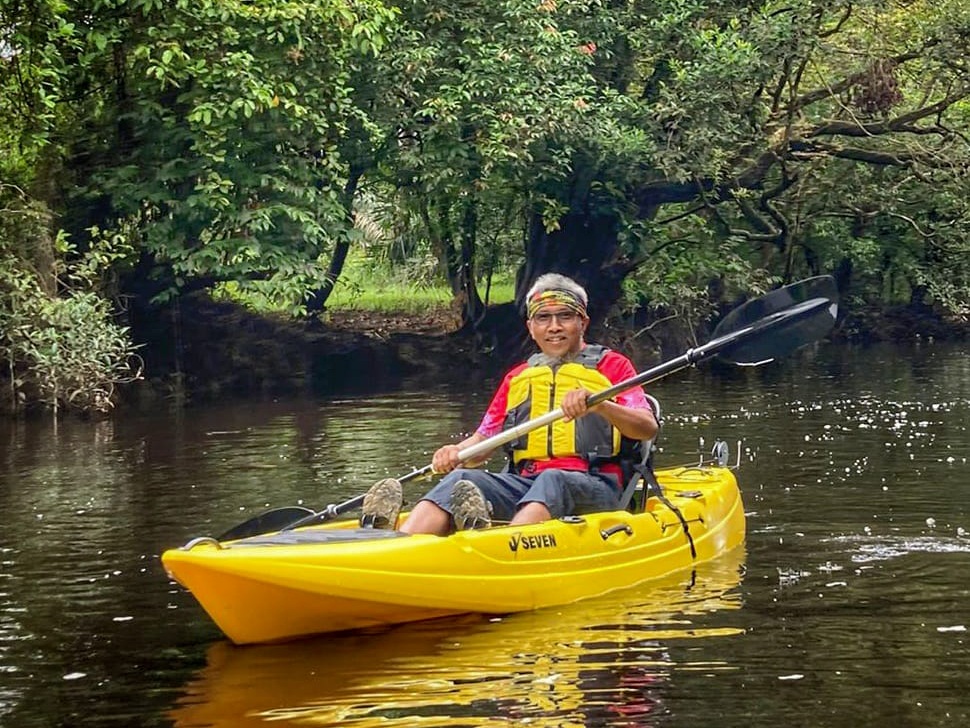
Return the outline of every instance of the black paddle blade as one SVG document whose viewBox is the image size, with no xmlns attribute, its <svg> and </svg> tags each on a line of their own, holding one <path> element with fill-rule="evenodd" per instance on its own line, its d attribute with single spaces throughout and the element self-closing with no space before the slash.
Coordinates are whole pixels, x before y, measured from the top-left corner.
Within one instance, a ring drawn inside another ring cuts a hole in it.
<svg viewBox="0 0 970 728">
<path fill-rule="evenodd" d="M 279 531 L 302 519 L 314 514 L 313 510 L 299 506 L 289 506 L 267 511 L 259 515 L 249 519 L 229 529 L 218 537 L 217 541 L 230 541 L 266 533 Z"/>
<path fill-rule="evenodd" d="M 820 276 L 803 280 L 778 289 L 760 298 L 747 302 L 731 312 L 719 323 L 714 332 L 715 338 L 733 335 L 751 328 L 751 335 L 741 338 L 738 344 L 728 346 L 717 354 L 720 358 L 738 365 L 756 366 L 786 355 L 825 336 L 834 326 L 838 309 L 838 294 L 834 279 L 830 276 Z M 767 334 L 758 336 L 763 331 Z"/>
</svg>

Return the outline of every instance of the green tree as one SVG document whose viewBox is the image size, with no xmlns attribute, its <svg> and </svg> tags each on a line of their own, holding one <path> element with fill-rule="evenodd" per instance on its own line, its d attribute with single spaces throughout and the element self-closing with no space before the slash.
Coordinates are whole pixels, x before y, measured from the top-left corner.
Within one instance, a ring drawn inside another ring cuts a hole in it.
<svg viewBox="0 0 970 728">
<path fill-rule="evenodd" d="M 21 190 L 0 184 L 0 365 L 0 379 L 5 385 L 2 398 L 11 410 L 41 404 L 53 411 L 106 412 L 114 405 L 115 386 L 141 378 L 140 364 L 127 329 L 116 322 L 110 302 L 98 294 L 97 276 L 101 275 L 118 256 L 119 241 L 98 237 L 87 253 L 66 266 L 64 262 L 74 251 L 64 236 L 49 241 L 49 213 L 42 204 L 26 199 Z M 36 260 L 43 260 L 45 265 L 37 266 Z M 48 251 L 42 257 L 37 249 Z"/>
<path fill-rule="evenodd" d="M 547 175 L 568 175 L 569 158 L 544 154 L 542 145 L 583 121 L 589 61 L 574 33 L 561 27 L 554 2 L 536 3 L 532 0 L 505 0 L 495 3 L 400 3 L 401 27 L 377 63 L 382 81 L 383 119 L 387 142 L 370 177 L 384 189 L 396 190 L 394 197 L 410 220 L 420 221 L 420 234 L 439 261 L 441 273 L 462 305 L 464 320 L 470 324 L 481 318 L 485 306 L 476 286 L 476 276 L 519 231 L 527 202 L 520 184 L 541 164 Z"/>
<path fill-rule="evenodd" d="M 401 4 L 403 29 L 380 61 L 394 82 L 388 122 L 396 137 L 381 165 L 385 180 L 398 189 L 422 228 L 471 324 L 482 315 L 475 284 L 477 262 L 496 238 L 487 224 L 522 229 L 518 297 L 543 270 L 558 270 L 574 275 L 594 289 L 597 317 L 604 315 L 631 285 L 648 301 L 669 301 L 673 293 L 706 292 L 706 280 L 720 277 L 731 287 L 755 281 L 758 287 L 806 273 L 837 270 L 847 285 L 883 268 L 956 311 L 967 298 L 966 271 L 933 263 L 961 249 L 962 187 L 967 170 L 965 56 L 969 15 L 963 3 L 893 5 L 820 1 L 806 5 L 679 2 L 654 3 L 515 3 L 445 7 L 435 3 Z M 861 220 L 879 219 L 881 262 L 877 267 L 861 241 L 852 244 Z M 657 274 L 659 264 L 671 268 L 673 275 Z"/>
<path fill-rule="evenodd" d="M 303 293 L 326 276 L 325 259 L 340 238 L 352 234 L 347 187 L 353 172 L 342 152 L 349 144 L 370 144 L 370 123 L 364 110 L 357 106 L 349 80 L 360 64 L 380 50 L 395 13 L 378 2 L 251 2 L 219 0 L 165 2 L 83 2 L 71 8 L 74 36 L 62 53 L 71 59 L 70 87 L 76 116 L 70 128 L 62 128 L 66 191 L 70 196 L 64 210 L 72 235 L 83 245 L 88 227 L 135 229 L 140 260 L 127 281 L 127 294 L 159 300 L 182 290 L 211 286 L 215 281 L 260 278 L 295 293 Z"/>
<path fill-rule="evenodd" d="M 488 326 L 477 282 L 500 254 L 518 265 L 518 298 L 538 272 L 554 269 L 573 275 L 591 287 L 599 319 L 626 293 L 642 304 L 701 299 L 708 282 L 755 287 L 829 269 L 864 296 L 943 303 L 956 313 L 966 310 L 967 58 L 970 10 L 958 0 L 900 5 L 816 0 L 798 5 L 662 0 L 658 3 L 510 0 L 454 3 L 361 1 L 95 0 L 73 4 L 0 0 L 0 86 L 5 94 L 0 141 L 15 152 L 2 163 L 5 177 L 50 211 L 49 240 L 64 226 L 78 257 L 93 247 L 92 229 L 117 241 L 112 269 L 125 275 L 118 287 L 139 305 L 226 280 L 256 280 L 315 311 L 321 309 L 359 232 L 354 229 L 355 203 L 394 205 L 410 233 L 436 255 L 470 326 Z"/>
<path fill-rule="evenodd" d="M 725 241 L 724 261 L 744 260 L 783 279 L 839 265 L 832 249 L 836 239 L 846 248 L 860 212 L 868 210 L 871 220 L 885 218 L 878 242 L 891 259 L 900 234 L 918 249 L 919 270 L 899 259 L 894 271 L 909 270 L 911 283 L 948 292 L 944 302 L 967 301 L 967 273 L 933 263 L 961 243 L 953 223 L 966 218 L 965 197 L 951 192 L 965 187 L 968 160 L 966 59 L 970 34 L 970 12 L 965 3 L 853 4 L 823 1 L 797 5 L 669 2 L 611 6 L 582 18 L 573 28 L 594 46 L 596 107 L 604 112 L 582 137 L 573 136 L 571 183 L 549 190 L 567 209 L 553 228 L 541 214 L 533 214 L 527 245 L 527 279 L 542 269 L 561 269 L 593 284 L 607 303 L 615 301 L 624 279 L 654 262 L 654 251 L 678 248 L 691 257 L 713 241 Z M 684 218 L 706 222 L 714 236 L 697 232 L 691 245 L 682 245 Z"/>
</svg>

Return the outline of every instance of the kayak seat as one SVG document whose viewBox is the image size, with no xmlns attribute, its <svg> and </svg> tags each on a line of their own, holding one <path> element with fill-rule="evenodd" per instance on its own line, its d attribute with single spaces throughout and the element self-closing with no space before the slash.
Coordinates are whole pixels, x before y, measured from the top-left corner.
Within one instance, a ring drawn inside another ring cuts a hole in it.
<svg viewBox="0 0 970 728">
<path fill-rule="evenodd" d="M 658 424 L 658 430 L 654 437 L 638 442 L 638 451 L 639 457 L 632 467 L 632 474 L 628 479 L 620 498 L 620 509 L 636 513 L 644 510 L 648 498 L 652 495 L 662 495 L 662 489 L 654 473 L 653 466 L 654 454 L 657 449 L 657 442 L 662 424 L 660 401 L 651 395 L 645 395 L 652 409 Z"/>
</svg>

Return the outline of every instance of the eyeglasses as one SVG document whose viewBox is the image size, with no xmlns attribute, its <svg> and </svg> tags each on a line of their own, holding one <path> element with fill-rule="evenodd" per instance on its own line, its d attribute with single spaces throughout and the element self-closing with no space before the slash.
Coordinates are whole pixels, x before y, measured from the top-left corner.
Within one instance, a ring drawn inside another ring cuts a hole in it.
<svg viewBox="0 0 970 728">
<path fill-rule="evenodd" d="M 536 313 L 532 316 L 532 321 L 536 324 L 542 326 L 547 326 L 551 324 L 554 318 L 559 324 L 564 325 L 572 324 L 579 320 L 580 316 L 576 311 L 568 310 L 557 312 L 545 312 L 541 311 Z"/>
</svg>

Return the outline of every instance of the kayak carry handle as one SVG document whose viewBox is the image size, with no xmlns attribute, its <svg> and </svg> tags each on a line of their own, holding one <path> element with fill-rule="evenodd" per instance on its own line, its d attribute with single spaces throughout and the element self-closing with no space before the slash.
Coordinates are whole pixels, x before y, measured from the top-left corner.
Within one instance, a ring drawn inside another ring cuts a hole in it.
<svg viewBox="0 0 970 728">
<path fill-rule="evenodd" d="M 600 534 L 603 540 L 607 540 L 614 535 L 621 532 L 625 533 L 629 536 L 633 536 L 633 530 L 631 526 L 625 523 L 621 523 L 606 529 L 601 529 Z"/>
</svg>

